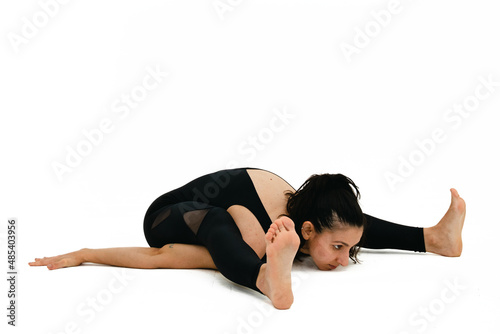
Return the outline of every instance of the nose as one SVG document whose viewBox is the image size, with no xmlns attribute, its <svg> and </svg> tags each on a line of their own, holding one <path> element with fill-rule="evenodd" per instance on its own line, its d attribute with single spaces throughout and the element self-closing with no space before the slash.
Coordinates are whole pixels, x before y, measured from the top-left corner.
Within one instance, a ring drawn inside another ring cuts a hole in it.
<svg viewBox="0 0 500 334">
<path fill-rule="evenodd" d="M 349 263 L 349 252 L 347 251 L 348 252 L 343 252 L 340 254 L 339 255 L 336 260 L 337 260 L 338 263 L 344 267 L 346 267 Z"/>
</svg>

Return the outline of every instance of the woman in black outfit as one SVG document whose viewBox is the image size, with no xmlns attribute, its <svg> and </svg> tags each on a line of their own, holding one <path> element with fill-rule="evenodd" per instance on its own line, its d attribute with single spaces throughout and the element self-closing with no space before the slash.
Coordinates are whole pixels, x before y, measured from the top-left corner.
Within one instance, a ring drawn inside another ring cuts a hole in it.
<svg viewBox="0 0 500 334">
<path fill-rule="evenodd" d="M 362 213 L 358 203 L 359 190 L 352 180 L 341 174 L 312 175 L 297 191 L 275 173 L 255 168 L 239 168 L 220 171 L 200 177 L 179 188 L 162 195 L 152 203 L 146 213 L 144 221 L 144 233 L 150 247 L 136 247 L 97 249 L 84 249 L 63 255 L 35 260 L 29 264 L 35 266 L 45 265 L 51 270 L 90 262 L 136 268 L 206 268 L 217 269 L 229 280 L 260 292 L 269 297 L 276 308 L 287 309 L 292 305 L 291 270 L 294 259 L 309 255 L 320 270 L 334 270 L 338 265 L 347 266 L 350 258 L 356 263 L 359 247 L 378 249 L 386 248 L 422 252 L 431 252 L 446 256 L 460 256 L 462 249 L 461 233 L 465 217 L 465 203 L 455 189 L 451 189 L 452 197 L 450 208 L 438 224 L 430 228 L 418 228 L 391 223 Z"/>
</svg>

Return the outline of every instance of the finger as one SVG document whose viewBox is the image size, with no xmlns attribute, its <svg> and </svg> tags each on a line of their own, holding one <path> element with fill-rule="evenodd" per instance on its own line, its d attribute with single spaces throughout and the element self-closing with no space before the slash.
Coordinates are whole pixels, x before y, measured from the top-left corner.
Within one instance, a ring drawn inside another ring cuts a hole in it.
<svg viewBox="0 0 500 334">
<path fill-rule="evenodd" d="M 53 257 L 35 258 L 35 261 L 30 263 L 31 264 L 35 266 L 42 266 L 46 265 L 51 262 L 55 260 L 55 259 L 59 257 L 60 256 L 55 256 Z"/>
<path fill-rule="evenodd" d="M 48 269 L 51 270 L 62 268 L 67 266 L 67 262 L 66 259 L 61 259 L 61 260 L 50 263 L 47 266 Z"/>
<path fill-rule="evenodd" d="M 42 266 L 44 265 L 39 262 L 29 262 L 28 264 L 31 266 Z"/>
<path fill-rule="evenodd" d="M 43 263 L 43 259 L 39 258 L 35 258 L 35 261 L 27 263 L 30 265 L 35 266 L 39 266 L 44 265 Z"/>
<path fill-rule="evenodd" d="M 47 268 L 50 270 L 52 270 L 60 268 L 60 264 L 57 262 L 53 262 L 55 263 L 49 263 L 47 264 Z"/>
</svg>

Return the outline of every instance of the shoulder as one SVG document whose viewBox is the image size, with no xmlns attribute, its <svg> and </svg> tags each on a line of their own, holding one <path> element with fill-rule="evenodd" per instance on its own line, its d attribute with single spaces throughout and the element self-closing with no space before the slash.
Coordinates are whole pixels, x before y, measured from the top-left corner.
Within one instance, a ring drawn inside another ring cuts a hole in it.
<svg viewBox="0 0 500 334">
<path fill-rule="evenodd" d="M 272 172 L 266 170 L 255 168 L 245 168 L 252 181 L 256 187 L 262 186 L 271 187 L 271 188 L 275 187 L 283 189 L 290 190 L 294 191 L 295 190 L 288 182 L 278 175 Z"/>
</svg>

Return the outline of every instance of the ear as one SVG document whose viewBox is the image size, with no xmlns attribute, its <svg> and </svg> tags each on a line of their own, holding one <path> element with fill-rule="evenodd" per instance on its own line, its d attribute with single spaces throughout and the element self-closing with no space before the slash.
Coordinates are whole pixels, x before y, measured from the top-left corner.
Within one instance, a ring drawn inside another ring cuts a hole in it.
<svg viewBox="0 0 500 334">
<path fill-rule="evenodd" d="M 307 240 L 314 234 L 315 228 L 314 230 L 314 225 L 309 221 L 305 221 L 302 225 L 301 232 L 304 239 Z"/>
</svg>

